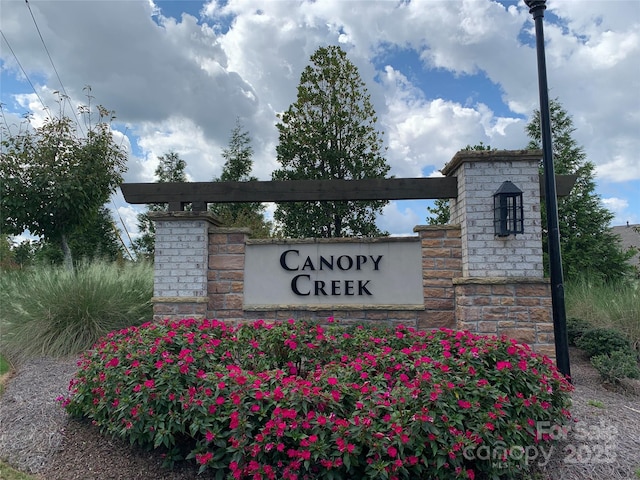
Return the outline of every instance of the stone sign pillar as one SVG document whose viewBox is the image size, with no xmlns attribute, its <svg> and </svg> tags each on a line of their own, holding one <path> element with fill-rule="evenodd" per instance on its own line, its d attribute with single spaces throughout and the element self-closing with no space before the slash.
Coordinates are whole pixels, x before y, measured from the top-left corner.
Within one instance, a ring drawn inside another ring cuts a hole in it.
<svg viewBox="0 0 640 480">
<path fill-rule="evenodd" d="M 155 242 L 154 285 L 153 310 L 155 322 L 162 319 L 202 318 L 206 316 L 209 299 L 208 292 L 209 228 L 221 224 L 213 214 L 206 212 L 173 211 L 175 212 L 150 212 L 148 217 L 155 222 L 156 237 Z"/>
<path fill-rule="evenodd" d="M 459 197 L 450 200 L 451 224 L 460 224 L 462 244 L 462 276 L 454 280 L 457 328 L 484 334 L 503 334 L 530 345 L 537 351 L 553 356 L 555 352 L 549 282 L 543 278 L 542 225 L 540 209 L 539 163 L 541 155 L 539 151 L 462 151 L 457 153 L 441 172 L 448 176 L 457 176 Z M 505 181 L 510 181 L 522 191 L 523 209 L 523 233 L 500 237 L 495 233 L 493 195 Z"/>
</svg>

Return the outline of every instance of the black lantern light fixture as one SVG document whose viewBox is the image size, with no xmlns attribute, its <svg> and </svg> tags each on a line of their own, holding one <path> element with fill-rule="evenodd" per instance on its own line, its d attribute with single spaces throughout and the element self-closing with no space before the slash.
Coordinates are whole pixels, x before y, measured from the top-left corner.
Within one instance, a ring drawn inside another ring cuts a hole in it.
<svg viewBox="0 0 640 480">
<path fill-rule="evenodd" d="M 524 232 L 523 219 L 523 192 L 514 184 L 510 181 L 504 181 L 493 196 L 494 200 L 494 226 L 495 236 L 500 237 L 506 237 L 510 235 L 522 234 Z"/>
</svg>

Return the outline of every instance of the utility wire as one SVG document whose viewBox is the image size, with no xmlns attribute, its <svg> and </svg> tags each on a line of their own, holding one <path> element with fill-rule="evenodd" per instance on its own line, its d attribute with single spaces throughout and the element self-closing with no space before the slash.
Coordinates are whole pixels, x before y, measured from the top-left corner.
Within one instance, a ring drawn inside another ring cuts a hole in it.
<svg viewBox="0 0 640 480">
<path fill-rule="evenodd" d="M 0 29 L 0 34 L 6 43 L 16 62 L 38 99 L 42 105 L 45 111 L 50 112 L 49 108 L 46 106 L 29 77 L 16 55 L 4 33 Z"/>
<path fill-rule="evenodd" d="M 125 223 L 119 211 L 116 207 L 112 198 L 111 203 L 122 225 L 127 237 L 129 241 L 129 245 L 133 248 L 133 242 Z M 113 227 L 122 245 L 129 256 L 131 260 L 134 260 L 133 256 L 131 252 L 123 240 L 119 230 L 115 224 L 113 224 Z"/>
<path fill-rule="evenodd" d="M 129 245 L 133 247 L 133 242 L 127 227 L 119 211 L 116 207 L 112 196 L 111 201 L 112 205 L 119 219 L 123 229 L 129 241 Z M 125 125 L 125 130 L 119 146 L 121 149 L 126 137 L 126 134 L 128 130 L 128 126 Z M 122 244 L 126 250 L 132 260 L 134 259 L 131 253 L 120 236 L 119 236 Z"/>
<path fill-rule="evenodd" d="M 75 108 L 74 109 L 70 102 L 70 97 L 67 92 L 57 70 L 38 25 L 34 15 L 32 11 L 28 0 L 24 0 L 27 6 L 36 29 L 49 59 L 58 80 L 60 84 L 66 100 L 70 103 L 72 112 L 76 120 L 78 127 L 83 135 L 84 135 L 81 125 L 76 113 Z"/>
</svg>

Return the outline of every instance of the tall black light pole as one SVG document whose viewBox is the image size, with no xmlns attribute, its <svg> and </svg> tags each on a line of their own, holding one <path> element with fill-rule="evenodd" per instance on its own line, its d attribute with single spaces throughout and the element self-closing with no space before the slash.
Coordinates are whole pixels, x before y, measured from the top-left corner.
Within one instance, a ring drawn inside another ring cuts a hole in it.
<svg viewBox="0 0 640 480">
<path fill-rule="evenodd" d="M 548 246 L 550 266 L 550 274 L 555 345 L 557 367 L 561 373 L 570 378 L 570 368 L 566 322 L 566 316 L 562 267 L 555 177 L 553 158 L 552 138 L 547 81 L 543 24 L 544 11 L 546 7 L 546 0 L 524 0 L 535 22 L 540 108 L 540 118 L 543 152 L 543 163 L 548 235 Z"/>
</svg>

